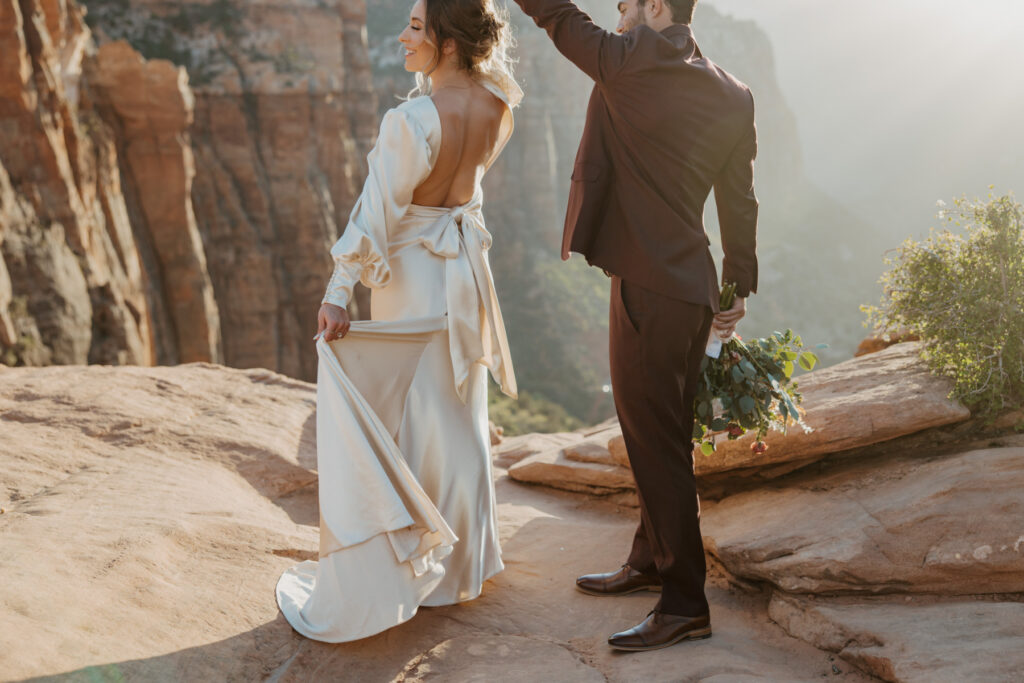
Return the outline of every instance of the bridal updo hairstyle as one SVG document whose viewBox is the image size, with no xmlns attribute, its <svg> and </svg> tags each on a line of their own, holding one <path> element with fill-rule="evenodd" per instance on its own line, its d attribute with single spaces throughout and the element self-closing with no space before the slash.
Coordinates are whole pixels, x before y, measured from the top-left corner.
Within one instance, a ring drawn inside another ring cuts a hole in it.
<svg viewBox="0 0 1024 683">
<path fill-rule="evenodd" d="M 473 71 L 481 64 L 492 58 L 496 51 L 503 55 L 508 43 L 508 24 L 495 8 L 491 0 L 425 0 L 427 34 L 440 52 L 449 40 L 454 42 L 456 63 L 462 70 Z"/>
</svg>

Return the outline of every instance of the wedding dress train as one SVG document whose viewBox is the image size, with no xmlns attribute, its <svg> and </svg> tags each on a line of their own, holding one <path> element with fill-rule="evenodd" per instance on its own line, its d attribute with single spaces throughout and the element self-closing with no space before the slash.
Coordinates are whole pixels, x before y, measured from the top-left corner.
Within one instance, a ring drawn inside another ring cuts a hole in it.
<svg viewBox="0 0 1024 683">
<path fill-rule="evenodd" d="M 503 568 L 498 537 L 488 429 L 486 372 L 488 368 L 505 393 L 515 396 L 516 387 L 508 345 L 486 252 L 492 243 L 482 217 L 483 195 L 478 183 L 472 201 L 452 209 L 411 204 L 412 192 L 430 171 L 437 156 L 441 135 L 440 117 L 429 97 L 417 97 L 388 112 L 371 156 L 368 178 L 345 232 L 331 250 L 337 265 L 325 300 L 345 306 L 356 279 L 371 287 L 371 320 L 353 322 L 345 338 L 328 343 L 318 338 L 317 429 L 320 525 L 319 560 L 300 563 L 283 573 L 275 589 L 281 611 L 299 634 L 329 643 L 365 638 L 410 619 L 420 606 L 452 604 L 478 597 L 486 580 Z M 491 81 L 482 83 L 506 104 L 506 114 L 492 162 L 511 134 L 511 97 Z"/>
</svg>

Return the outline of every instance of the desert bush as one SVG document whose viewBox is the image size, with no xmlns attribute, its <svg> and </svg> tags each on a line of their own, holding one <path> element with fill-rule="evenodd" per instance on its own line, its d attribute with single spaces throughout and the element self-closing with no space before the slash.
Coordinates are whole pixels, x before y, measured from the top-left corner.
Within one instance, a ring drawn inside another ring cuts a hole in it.
<svg viewBox="0 0 1024 683">
<path fill-rule="evenodd" d="M 493 382 L 489 382 L 489 419 L 503 429 L 506 436 L 513 436 L 530 433 L 548 433 L 570 431 L 583 427 L 582 422 L 568 414 L 562 406 L 541 397 L 525 392 L 520 392 L 518 400 L 514 400 L 501 393 Z"/>
<path fill-rule="evenodd" d="M 981 201 L 957 200 L 952 210 L 944 207 L 938 216 L 961 229 L 934 231 L 922 242 L 907 240 L 885 263 L 891 268 L 882 278 L 884 293 L 880 306 L 862 308 L 881 332 L 907 329 L 922 336 L 924 356 L 934 372 L 949 377 L 954 383 L 953 395 L 981 415 L 990 415 L 1007 408 L 1019 406 L 1024 396 L 1024 207 L 1009 195 Z"/>
</svg>

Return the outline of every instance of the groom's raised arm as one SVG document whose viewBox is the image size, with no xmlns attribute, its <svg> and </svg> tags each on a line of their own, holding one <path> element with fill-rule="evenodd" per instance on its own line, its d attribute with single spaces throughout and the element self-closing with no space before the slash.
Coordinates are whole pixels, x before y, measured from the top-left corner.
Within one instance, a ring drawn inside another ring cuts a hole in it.
<svg viewBox="0 0 1024 683">
<path fill-rule="evenodd" d="M 611 80 L 627 60 L 631 38 L 606 31 L 595 24 L 589 16 L 578 8 L 572 0 L 515 0 L 525 13 L 547 32 L 559 51 L 595 81 L 601 83 Z"/>
</svg>

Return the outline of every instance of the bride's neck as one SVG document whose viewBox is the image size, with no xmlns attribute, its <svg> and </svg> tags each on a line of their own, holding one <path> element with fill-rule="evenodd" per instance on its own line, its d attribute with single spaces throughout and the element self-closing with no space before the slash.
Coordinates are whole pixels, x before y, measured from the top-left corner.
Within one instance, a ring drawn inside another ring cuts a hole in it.
<svg viewBox="0 0 1024 683">
<path fill-rule="evenodd" d="M 428 75 L 431 85 L 431 90 L 435 92 L 446 87 L 458 87 L 463 88 L 469 86 L 472 81 L 472 77 L 470 73 L 455 66 L 451 60 L 445 60 L 433 71 Z"/>
</svg>

